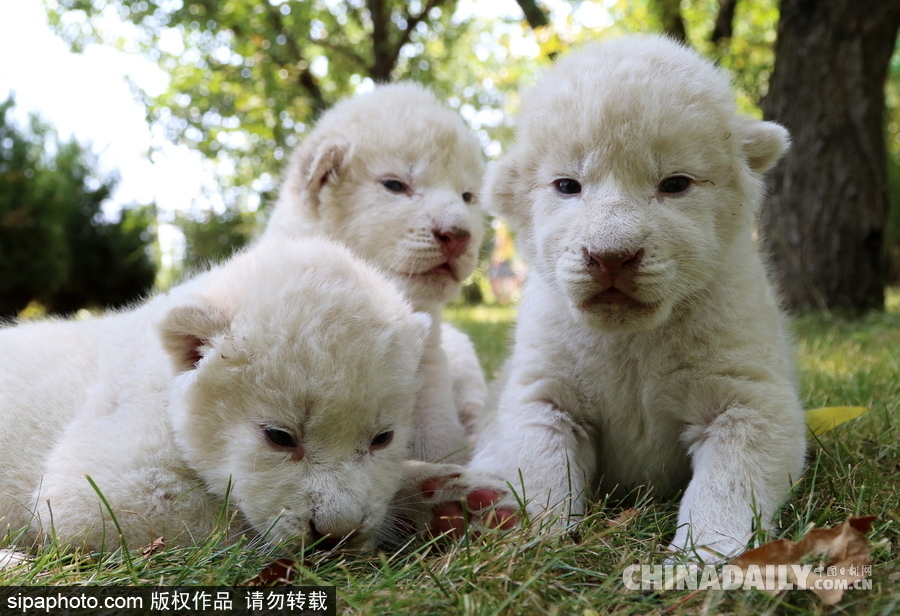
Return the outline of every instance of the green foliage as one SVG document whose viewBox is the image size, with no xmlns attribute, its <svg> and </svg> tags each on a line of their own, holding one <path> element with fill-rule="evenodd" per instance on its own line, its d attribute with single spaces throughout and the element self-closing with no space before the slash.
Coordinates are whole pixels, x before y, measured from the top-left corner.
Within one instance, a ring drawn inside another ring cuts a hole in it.
<svg viewBox="0 0 900 616">
<path fill-rule="evenodd" d="M 890 204 L 888 221 L 885 240 L 889 267 L 889 282 L 893 284 L 900 283 L 900 40 L 890 65 L 888 78 L 885 89 L 887 109 L 885 122 L 886 126 L 886 143 L 888 158 L 889 198 Z"/>
<path fill-rule="evenodd" d="M 287 155 L 322 110 L 352 93 L 365 82 L 412 78 L 435 85 L 439 95 L 455 96 L 455 106 L 472 103 L 472 115 L 486 105 L 496 106 L 501 98 L 480 64 L 490 64 L 491 56 L 473 64 L 470 52 L 487 23 L 478 20 L 454 21 L 456 0 L 349 2 L 304 1 L 296 0 L 257 2 L 250 0 L 51 0 L 47 2 L 49 22 L 74 51 L 102 41 L 154 59 L 172 78 L 167 90 L 157 97 L 144 96 L 150 122 L 163 127 L 171 140 L 194 147 L 210 158 L 227 161 L 232 169 L 227 175 L 228 182 L 260 192 L 271 189 Z M 129 38 L 110 23 L 123 21 L 133 27 Z M 461 93 L 459 84 L 467 84 Z"/>
<path fill-rule="evenodd" d="M 257 213 L 244 211 L 234 207 L 229 207 L 222 213 L 206 210 L 189 215 L 177 214 L 175 224 L 185 236 L 185 258 L 182 263 L 183 270 L 187 272 L 198 270 L 208 265 L 223 261 L 235 251 L 246 245 L 259 231 L 260 224 Z"/>
<path fill-rule="evenodd" d="M 477 306 L 454 306 L 445 308 L 444 315 L 447 321 L 468 335 L 472 340 L 486 376 L 489 381 L 496 379 L 510 348 L 516 317 L 516 308 L 496 305 L 481 305 Z"/>
<path fill-rule="evenodd" d="M 50 24 L 75 52 L 101 42 L 153 59 L 171 77 L 167 90 L 155 97 L 134 89 L 147 107 L 148 121 L 163 129 L 169 140 L 186 145 L 217 161 L 226 204 L 226 213 L 182 216 L 175 222 L 186 234 L 188 268 L 221 257 L 245 242 L 257 209 L 267 205 L 290 149 L 300 142 L 320 112 L 360 88 L 381 80 L 413 79 L 427 84 L 452 108 L 457 109 L 479 132 L 482 142 L 495 155 L 513 131 L 502 113 L 506 97 L 512 95 L 540 64 L 534 57 L 510 50 L 510 41 L 522 39 L 528 31 L 518 22 L 491 21 L 472 15 L 458 17 L 456 0 L 341 2 L 294 0 L 260 2 L 240 0 L 45 0 Z M 239 231 L 236 238 L 225 237 L 227 230 Z"/>
<path fill-rule="evenodd" d="M 64 211 L 64 187 L 55 185 L 49 172 L 42 163 L 42 143 L 50 129 L 36 118 L 31 119 L 31 136 L 14 126 L 8 116 L 15 103 L 12 98 L 0 104 L 0 317 L 15 315 L 31 301 L 39 291 L 52 292 L 62 284 L 67 274 L 68 251 L 64 239 L 64 231 L 59 220 Z"/>
<path fill-rule="evenodd" d="M 153 285 L 156 267 L 149 253 L 154 236 L 156 213 L 154 207 L 136 207 L 123 210 L 120 220 L 115 222 L 103 219 L 101 207 L 108 199 L 118 180 L 115 176 L 101 177 L 96 170 L 97 163 L 94 155 L 74 140 L 62 143 L 52 128 L 33 115 L 28 131 L 17 127 L 10 117 L 14 102 L 11 98 L 0 105 L 0 316 L 14 316 L 34 299 L 53 312 L 68 313 L 86 307 L 97 308 L 123 306 L 144 294 Z"/>
<path fill-rule="evenodd" d="M 95 201 L 80 210 L 70 209 L 64 223 L 70 255 L 67 280 L 53 293 L 41 293 L 37 298 L 49 311 L 62 314 L 72 313 L 82 308 L 110 308 L 123 307 L 140 299 L 149 292 L 154 283 L 157 267 L 150 253 L 155 237 L 156 207 L 152 205 L 127 207 L 122 210 L 118 221 L 106 221 L 99 217 L 99 202 Z"/>
</svg>

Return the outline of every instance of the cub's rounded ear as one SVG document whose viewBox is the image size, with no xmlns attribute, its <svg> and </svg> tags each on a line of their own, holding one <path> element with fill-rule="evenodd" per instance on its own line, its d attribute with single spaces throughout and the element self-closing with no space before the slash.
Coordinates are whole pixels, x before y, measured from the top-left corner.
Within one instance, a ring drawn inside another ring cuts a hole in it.
<svg viewBox="0 0 900 616">
<path fill-rule="evenodd" d="M 345 167 L 349 160 L 351 147 L 349 143 L 341 139 L 327 138 L 301 149 L 298 156 L 292 163 L 294 173 L 298 174 L 294 183 L 296 188 L 304 197 L 303 202 L 316 214 L 321 204 L 320 194 L 323 188 L 330 182 L 335 181 Z"/>
<path fill-rule="evenodd" d="M 498 161 L 490 165 L 486 173 L 483 192 L 485 196 L 484 208 L 492 215 L 506 219 L 516 227 L 524 221 L 525 215 L 519 209 L 525 205 L 525 200 L 522 194 L 523 188 L 523 180 L 520 166 L 515 155 L 508 154 Z"/>
<path fill-rule="evenodd" d="M 743 152 L 752 171 L 760 174 L 764 173 L 773 167 L 790 146 L 790 137 L 788 131 L 782 126 L 773 122 L 750 120 L 744 120 L 741 127 L 741 135 Z"/>
<path fill-rule="evenodd" d="M 164 348 L 169 354 L 175 368 L 181 373 L 194 369 L 203 356 L 203 349 L 213 337 L 226 331 L 230 324 L 230 319 L 211 306 L 198 304 L 191 304 L 172 308 L 168 311 L 160 325 L 161 340 Z"/>
</svg>

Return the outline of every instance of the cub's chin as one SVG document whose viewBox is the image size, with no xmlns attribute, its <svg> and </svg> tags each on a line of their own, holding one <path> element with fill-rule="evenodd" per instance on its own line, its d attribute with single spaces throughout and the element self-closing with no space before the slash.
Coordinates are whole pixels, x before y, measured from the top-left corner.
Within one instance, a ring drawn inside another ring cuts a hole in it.
<svg viewBox="0 0 900 616">
<path fill-rule="evenodd" d="M 414 304 L 446 303 L 452 300 L 459 294 L 462 284 L 454 275 L 436 268 L 426 273 L 408 275 L 398 274 L 394 275 L 401 288 Z"/>
<path fill-rule="evenodd" d="M 260 536 L 264 537 L 267 543 L 285 550 L 296 553 L 315 544 L 317 551 L 324 551 L 338 548 L 344 552 L 348 551 L 367 552 L 372 551 L 376 545 L 376 535 L 378 527 L 358 529 L 349 536 L 341 538 L 334 538 L 330 536 L 315 536 L 309 533 L 306 528 L 300 528 L 277 519 L 273 522 L 256 528 Z"/>
<path fill-rule="evenodd" d="M 573 298 L 569 308 L 577 321 L 605 333 L 635 333 L 653 329 L 665 322 L 671 312 L 671 307 L 661 302 L 645 302 L 614 288 L 585 297 Z"/>
</svg>

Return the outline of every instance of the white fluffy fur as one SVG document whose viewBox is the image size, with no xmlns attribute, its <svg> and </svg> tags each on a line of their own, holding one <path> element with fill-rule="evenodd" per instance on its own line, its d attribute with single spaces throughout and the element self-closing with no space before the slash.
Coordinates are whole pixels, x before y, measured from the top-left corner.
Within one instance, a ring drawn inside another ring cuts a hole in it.
<svg viewBox="0 0 900 616">
<path fill-rule="evenodd" d="M 452 394 L 458 416 L 467 434 L 475 435 L 481 422 L 488 395 L 488 387 L 472 341 L 467 335 L 446 322 L 441 327 L 441 348 L 444 352 L 448 363 L 448 372 L 452 378 Z"/>
<path fill-rule="evenodd" d="M 483 233 L 483 213 L 476 200 L 484 169 L 483 154 L 475 136 L 458 115 L 442 106 L 430 92 L 412 82 L 378 86 L 372 91 L 341 102 L 324 115 L 293 155 L 265 236 L 300 237 L 310 234 L 323 234 L 339 240 L 390 275 L 419 310 L 430 314 L 434 322 L 423 362 L 424 384 L 417 403 L 417 427 L 413 455 L 422 460 L 450 459 L 458 461 L 467 456 L 465 424 L 483 408 L 486 389 L 474 350 L 463 338 L 465 334 L 440 326 L 441 307 L 459 293 L 461 283 L 475 268 Z M 468 236 L 468 242 L 460 254 L 443 250 L 439 236 Z M 385 182 L 403 190 L 391 190 Z"/>
<path fill-rule="evenodd" d="M 766 525 L 790 487 L 802 474 L 805 448 L 804 418 L 797 396 L 783 320 L 752 235 L 762 191 L 762 177 L 788 146 L 787 132 L 778 125 L 738 117 L 727 75 L 692 51 L 662 37 L 629 37 L 592 46 L 563 58 L 523 97 L 516 145 L 487 175 L 488 205 L 513 225 L 519 248 L 532 268 L 523 295 L 513 353 L 496 413 L 477 446 L 470 469 L 501 474 L 516 486 L 520 470 L 532 514 L 547 509 L 572 522 L 583 512 L 583 499 L 598 488 L 622 494 L 643 484 L 662 497 L 684 489 L 672 550 L 706 546 L 699 555 L 710 560 L 737 552 L 748 543 L 755 512 Z M 685 191 L 672 191 L 664 181 L 677 175 L 690 178 Z M 562 194 L 559 179 L 579 181 L 581 192 Z"/>
<path fill-rule="evenodd" d="M 20 542 L 37 540 L 53 527 L 60 540 L 95 547 L 117 548 L 117 531 L 86 476 L 93 479 L 111 506 L 129 545 L 137 548 L 162 535 L 170 545 L 204 538 L 214 527 L 230 489 L 229 510 L 237 514 L 238 525 L 272 542 L 349 536 L 349 545 L 371 543 L 402 480 L 413 431 L 413 408 L 420 381 L 417 372 L 429 324 L 379 272 L 333 242 L 311 238 L 302 243 L 271 238 L 135 309 L 81 322 L 47 321 L 0 329 L 0 523 L 4 532 L 28 527 Z M 278 448 L 266 436 L 266 427 L 290 432 L 301 447 Z M 372 445 L 375 436 L 392 430 L 392 442 Z"/>
</svg>

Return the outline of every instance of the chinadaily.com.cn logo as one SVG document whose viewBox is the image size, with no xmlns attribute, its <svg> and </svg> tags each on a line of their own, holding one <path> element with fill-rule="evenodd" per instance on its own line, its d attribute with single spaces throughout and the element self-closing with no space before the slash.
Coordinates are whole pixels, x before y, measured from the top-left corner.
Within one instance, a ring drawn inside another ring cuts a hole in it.
<svg viewBox="0 0 900 616">
<path fill-rule="evenodd" d="M 623 582 L 626 588 L 639 591 L 680 590 L 722 590 L 755 589 L 773 592 L 794 589 L 837 590 L 872 590 L 872 565 L 840 567 L 814 567 L 810 565 L 749 565 L 741 567 L 735 565 L 705 566 L 693 565 L 636 565 L 628 565 L 623 572 Z"/>
</svg>

